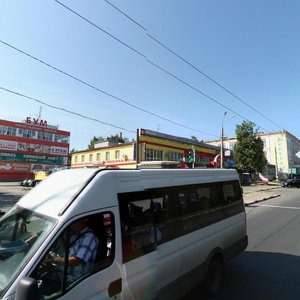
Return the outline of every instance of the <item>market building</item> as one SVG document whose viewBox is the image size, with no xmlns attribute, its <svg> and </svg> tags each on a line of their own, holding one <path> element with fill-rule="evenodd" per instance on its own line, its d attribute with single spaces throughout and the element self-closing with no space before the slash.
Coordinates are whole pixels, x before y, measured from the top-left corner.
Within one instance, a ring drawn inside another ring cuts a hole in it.
<svg viewBox="0 0 300 300">
<path fill-rule="evenodd" d="M 23 122 L 16 122 L 0 119 L 0 180 L 4 181 L 13 180 L 22 180 L 28 178 L 33 178 L 35 171 L 42 170 L 48 170 L 52 168 L 57 168 L 66 166 L 68 162 L 70 133 L 67 131 L 59 130 L 57 126 L 48 125 L 47 121 L 36 118 L 27 117 Z"/>
<path fill-rule="evenodd" d="M 137 133 L 137 142 L 135 141 L 130 143 L 120 144 L 109 142 L 100 143 L 95 145 L 94 149 L 72 152 L 71 163 L 71 167 L 75 168 L 84 167 L 97 167 L 101 168 L 108 167 L 131 168 L 136 168 L 138 163 L 144 161 L 171 161 L 184 162 L 191 166 L 190 156 L 192 152 L 194 156 L 193 167 L 206 167 L 209 163 L 213 161 L 220 152 L 220 148 L 190 139 L 179 137 L 141 128 Z"/>
<path fill-rule="evenodd" d="M 300 140 L 293 135 L 286 131 L 277 131 L 279 132 L 267 133 L 262 133 L 257 135 L 263 140 L 264 146 L 264 150 L 265 156 L 269 164 L 264 168 L 264 172 L 266 176 L 281 179 L 286 177 L 300 174 Z M 224 138 L 223 143 L 225 149 L 235 150 L 233 149 L 237 141 L 236 138 Z M 221 140 L 216 140 L 212 141 L 206 141 L 209 145 L 220 146 L 221 144 Z"/>
</svg>

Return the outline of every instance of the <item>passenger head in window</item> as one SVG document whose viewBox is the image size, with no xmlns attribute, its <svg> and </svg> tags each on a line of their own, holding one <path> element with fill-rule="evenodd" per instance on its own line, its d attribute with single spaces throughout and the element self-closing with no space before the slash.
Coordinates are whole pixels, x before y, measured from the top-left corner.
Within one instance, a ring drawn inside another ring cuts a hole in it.
<svg viewBox="0 0 300 300">
<path fill-rule="evenodd" d="M 135 226 L 142 225 L 144 222 L 142 214 L 143 208 L 132 203 L 129 203 L 128 207 L 129 211 L 129 218 L 130 226 Z"/>
</svg>

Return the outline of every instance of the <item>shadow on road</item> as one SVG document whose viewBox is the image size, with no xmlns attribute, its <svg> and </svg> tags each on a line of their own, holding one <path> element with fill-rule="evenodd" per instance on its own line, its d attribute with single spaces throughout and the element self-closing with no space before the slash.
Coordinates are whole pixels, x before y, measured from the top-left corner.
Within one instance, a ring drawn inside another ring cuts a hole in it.
<svg viewBox="0 0 300 300">
<path fill-rule="evenodd" d="M 0 210 L 3 210 L 11 208 L 14 204 L 18 202 L 18 200 L 22 197 L 19 195 L 13 195 L 10 193 L 0 192 Z"/>
<path fill-rule="evenodd" d="M 226 275 L 224 287 L 216 297 L 209 299 L 220 300 L 231 300 L 235 299 L 250 300 L 291 300 L 300 299 L 300 257 L 292 255 L 286 254 L 263 252 L 255 252 L 245 251 L 226 266 Z M 181 300 L 186 300 L 207 299 L 199 287 Z"/>
<path fill-rule="evenodd" d="M 222 293 L 222 299 L 236 299 L 250 300 L 269 299 L 275 300 L 300 299 L 300 257 L 292 255 L 286 254 L 263 252 L 244 252 L 228 265 L 226 282 Z M 238 290 L 234 287 L 238 285 Z M 216 297 L 216 299 L 221 299 L 221 298 Z"/>
</svg>

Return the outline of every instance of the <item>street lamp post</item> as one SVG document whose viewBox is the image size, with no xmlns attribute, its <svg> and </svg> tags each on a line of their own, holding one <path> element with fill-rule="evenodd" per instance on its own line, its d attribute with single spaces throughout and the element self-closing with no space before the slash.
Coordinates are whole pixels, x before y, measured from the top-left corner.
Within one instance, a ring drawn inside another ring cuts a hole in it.
<svg viewBox="0 0 300 300">
<path fill-rule="evenodd" d="M 224 147 L 223 143 L 224 139 L 224 119 L 227 113 L 227 111 L 225 111 L 223 117 L 222 121 L 221 136 L 221 153 L 220 153 L 221 155 L 220 168 L 223 168 L 224 166 L 224 149 L 223 151 Z"/>
</svg>

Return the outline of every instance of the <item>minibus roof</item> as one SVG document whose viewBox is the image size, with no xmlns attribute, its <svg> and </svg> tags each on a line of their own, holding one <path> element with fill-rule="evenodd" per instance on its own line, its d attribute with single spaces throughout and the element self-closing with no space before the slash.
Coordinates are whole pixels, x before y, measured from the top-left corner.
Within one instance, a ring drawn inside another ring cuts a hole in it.
<svg viewBox="0 0 300 300">
<path fill-rule="evenodd" d="M 83 168 L 81 169 L 72 169 L 62 170 L 54 173 L 40 183 L 29 192 L 21 198 L 17 204 L 27 209 L 36 211 L 37 212 L 53 216 L 58 216 L 62 208 L 67 205 L 68 202 L 77 196 L 80 192 L 92 179 L 99 170 L 94 168 Z"/>
<path fill-rule="evenodd" d="M 63 214 L 73 203 L 79 195 L 84 196 L 91 189 L 103 189 L 96 193 L 101 194 L 102 204 L 94 199 L 94 194 L 92 193 L 85 199 L 84 203 L 79 204 L 78 208 L 85 209 L 92 209 L 94 204 L 97 202 L 98 208 L 102 205 L 113 205 L 109 198 L 109 190 L 115 181 L 111 178 L 118 178 L 116 184 L 118 192 L 122 192 L 137 188 L 148 189 L 166 186 L 198 183 L 200 178 L 202 182 L 220 181 L 238 179 L 237 174 L 235 170 L 205 169 L 144 169 L 140 170 L 84 168 L 72 169 L 62 170 L 54 173 L 40 183 L 18 201 L 17 205 L 26 209 L 50 216 L 57 217 Z M 103 184 L 90 185 L 84 192 L 85 187 L 92 181 L 95 176 L 98 183 L 101 177 L 106 182 Z"/>
</svg>

